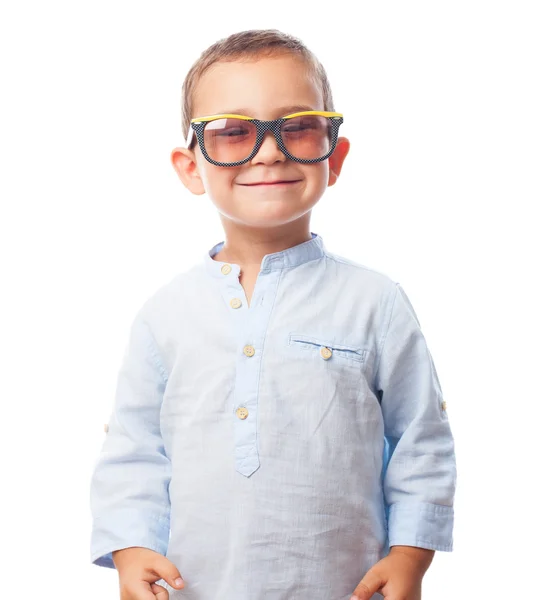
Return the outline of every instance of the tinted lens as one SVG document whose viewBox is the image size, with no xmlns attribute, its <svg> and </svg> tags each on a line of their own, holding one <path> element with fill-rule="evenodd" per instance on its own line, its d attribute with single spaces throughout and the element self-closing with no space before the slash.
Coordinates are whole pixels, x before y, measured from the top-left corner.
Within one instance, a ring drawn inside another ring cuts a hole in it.
<svg viewBox="0 0 537 600">
<path fill-rule="evenodd" d="M 239 119 L 227 119 L 223 118 L 208 122 L 205 127 L 204 132 L 204 142 L 205 148 L 210 158 L 218 162 L 228 163 L 241 161 L 245 159 L 250 155 L 254 148 L 256 139 L 256 128 L 254 124 L 248 121 Z"/>
<path fill-rule="evenodd" d="M 281 127 L 281 133 L 284 144 L 289 153 L 295 157 L 301 159 L 317 159 L 327 154 L 331 146 L 331 132 L 332 128 L 329 118 L 317 115 L 304 115 L 285 120 Z"/>
</svg>

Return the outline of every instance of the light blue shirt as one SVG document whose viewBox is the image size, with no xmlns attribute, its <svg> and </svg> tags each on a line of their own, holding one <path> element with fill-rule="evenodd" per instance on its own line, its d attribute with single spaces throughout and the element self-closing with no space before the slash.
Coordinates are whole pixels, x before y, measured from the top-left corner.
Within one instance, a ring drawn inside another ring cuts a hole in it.
<svg viewBox="0 0 537 600">
<path fill-rule="evenodd" d="M 178 591 L 159 580 L 170 593 L 170 600 L 347 600 L 367 570 L 387 553 L 391 545 L 408 545 L 451 552 L 456 478 L 454 443 L 436 370 L 415 312 L 401 285 L 386 275 L 328 251 L 320 235 L 313 233 L 310 240 L 263 258 L 250 305 L 239 279 L 240 265 L 213 259 L 225 242 L 217 243 L 190 268 L 176 275 L 146 300 L 134 319 L 119 376 L 107 433 L 91 479 L 91 562 L 112 569 L 111 551 L 133 546 L 147 547 L 168 557 L 185 577 L 185 589 Z"/>
</svg>

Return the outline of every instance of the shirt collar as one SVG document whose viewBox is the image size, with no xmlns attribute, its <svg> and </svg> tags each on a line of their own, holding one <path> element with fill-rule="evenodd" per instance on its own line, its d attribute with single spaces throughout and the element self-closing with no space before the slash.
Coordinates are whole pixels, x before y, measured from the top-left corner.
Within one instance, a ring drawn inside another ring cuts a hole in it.
<svg viewBox="0 0 537 600">
<path fill-rule="evenodd" d="M 265 255 L 262 260 L 260 268 L 260 272 L 265 272 L 297 266 L 312 260 L 319 259 L 325 255 L 325 246 L 322 237 L 314 232 L 310 232 L 313 238 L 299 244 L 281 251 Z M 209 273 L 214 276 L 222 278 L 232 273 L 239 275 L 240 271 L 240 265 L 230 262 L 219 261 L 213 258 L 215 254 L 219 252 L 224 244 L 224 240 L 215 245 L 207 252 L 203 255 L 203 261 Z"/>
</svg>

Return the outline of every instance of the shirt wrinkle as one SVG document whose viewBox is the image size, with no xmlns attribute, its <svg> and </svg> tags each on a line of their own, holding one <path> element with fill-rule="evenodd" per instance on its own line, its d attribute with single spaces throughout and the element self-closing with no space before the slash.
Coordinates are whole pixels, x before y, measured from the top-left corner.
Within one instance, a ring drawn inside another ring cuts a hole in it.
<svg viewBox="0 0 537 600">
<path fill-rule="evenodd" d="M 385 274 L 328 251 L 321 236 L 312 232 L 309 241 L 264 256 L 249 307 L 240 279 L 240 265 L 214 259 L 225 242 L 218 242 L 193 265 L 156 290 L 134 317 L 118 377 L 113 408 L 90 485 L 91 524 L 90 561 L 97 566 L 115 568 L 110 554 L 117 549 L 140 546 L 162 554 L 178 567 L 186 583 L 179 592 L 160 579 L 172 600 L 227 600 L 347 600 L 366 572 L 387 554 L 391 545 L 412 545 L 441 551 L 452 551 L 456 473 L 454 443 L 436 368 L 412 305 L 400 283 Z"/>
</svg>

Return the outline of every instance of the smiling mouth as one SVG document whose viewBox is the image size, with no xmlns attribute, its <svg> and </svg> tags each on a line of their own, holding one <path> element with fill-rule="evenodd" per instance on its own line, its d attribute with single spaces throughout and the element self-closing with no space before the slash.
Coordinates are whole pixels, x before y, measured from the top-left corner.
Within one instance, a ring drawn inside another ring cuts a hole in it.
<svg viewBox="0 0 537 600">
<path fill-rule="evenodd" d="M 301 180 L 294 180 L 292 181 L 285 181 L 270 183 L 245 184 L 239 184 L 247 187 L 282 187 L 291 185 L 295 183 L 297 183 Z"/>
</svg>

